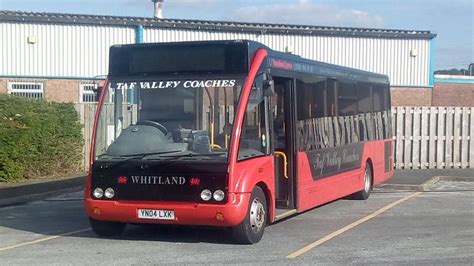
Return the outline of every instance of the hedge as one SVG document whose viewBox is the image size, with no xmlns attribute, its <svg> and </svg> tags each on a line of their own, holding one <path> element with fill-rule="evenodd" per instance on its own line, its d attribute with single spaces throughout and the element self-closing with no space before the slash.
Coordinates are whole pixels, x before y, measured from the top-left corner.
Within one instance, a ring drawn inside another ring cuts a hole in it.
<svg viewBox="0 0 474 266">
<path fill-rule="evenodd" d="M 59 176 L 79 171 L 81 165 L 83 141 L 80 121 L 77 113 L 71 103 L 59 103 L 11 96 L 4 94 L 0 94 L 0 182 L 7 182 L 25 179 Z"/>
</svg>

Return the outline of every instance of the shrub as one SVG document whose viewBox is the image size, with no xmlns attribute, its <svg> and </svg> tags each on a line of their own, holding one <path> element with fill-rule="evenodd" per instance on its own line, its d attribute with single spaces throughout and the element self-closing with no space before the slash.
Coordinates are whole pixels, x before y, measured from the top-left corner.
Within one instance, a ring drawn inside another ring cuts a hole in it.
<svg viewBox="0 0 474 266">
<path fill-rule="evenodd" d="M 71 103 L 60 103 L 37 100 L 0 94 L 0 182 L 13 181 L 21 179 L 26 179 L 64 175 L 73 172 L 78 171 L 81 165 L 83 141 L 78 114 Z"/>
</svg>

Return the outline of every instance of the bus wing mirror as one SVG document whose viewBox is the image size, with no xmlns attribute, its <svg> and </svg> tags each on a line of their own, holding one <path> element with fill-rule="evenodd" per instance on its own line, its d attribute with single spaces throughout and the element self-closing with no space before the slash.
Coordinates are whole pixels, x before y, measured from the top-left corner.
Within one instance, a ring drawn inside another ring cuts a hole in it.
<svg viewBox="0 0 474 266">
<path fill-rule="evenodd" d="M 266 80 L 265 79 L 263 88 L 264 90 L 264 96 L 265 96 L 269 97 L 274 95 L 275 93 L 274 85 L 274 81 L 272 80 Z"/>
<path fill-rule="evenodd" d="M 95 95 L 94 96 L 94 101 L 97 102 L 99 101 L 100 95 L 103 88 L 103 86 L 98 86 L 93 89 L 91 90 L 93 91 Z"/>
<path fill-rule="evenodd" d="M 93 92 L 97 94 L 97 95 L 101 95 L 100 94 L 103 88 L 102 86 L 97 86 L 97 87 L 93 89 Z"/>
</svg>

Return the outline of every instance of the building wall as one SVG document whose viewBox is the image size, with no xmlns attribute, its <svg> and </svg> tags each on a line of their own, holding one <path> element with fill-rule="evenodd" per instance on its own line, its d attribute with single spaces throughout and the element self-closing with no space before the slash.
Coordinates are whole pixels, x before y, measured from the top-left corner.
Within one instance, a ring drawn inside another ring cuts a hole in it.
<svg viewBox="0 0 474 266">
<path fill-rule="evenodd" d="M 108 68 L 108 50 L 111 45 L 134 43 L 138 40 L 137 35 L 141 30 L 132 25 L 126 26 L 115 26 L 72 24 L 57 24 L 10 22 L 0 22 L 0 36 L 2 36 L 2 45 L 0 45 L 0 76 L 7 77 L 23 77 L 28 76 L 53 78 L 90 78 L 100 75 L 106 75 Z M 384 74 L 388 75 L 393 86 L 429 87 L 430 40 L 424 39 L 397 39 L 321 36 L 270 34 L 221 31 L 188 30 L 151 27 L 145 27 L 143 31 L 143 42 L 167 42 L 174 41 L 248 39 L 261 42 L 276 50 L 285 52 L 289 50 L 302 57 Z"/>
<path fill-rule="evenodd" d="M 78 102 L 80 93 L 79 92 L 79 88 L 80 80 L 54 79 L 50 79 L 45 82 L 45 99 L 48 100 L 60 102 Z"/>
<path fill-rule="evenodd" d="M 432 106 L 432 88 L 403 88 L 391 87 L 391 100 L 392 106 Z"/>
<path fill-rule="evenodd" d="M 260 42 L 275 50 L 286 52 L 289 48 L 293 53 L 306 58 L 364 70 L 388 75 L 393 86 L 400 86 L 429 87 L 430 41 L 425 39 L 392 39 L 347 37 L 313 36 L 239 33 L 235 32 L 202 31 L 192 30 L 150 28 L 145 28 L 143 36 L 145 42 L 168 42 L 181 41 L 246 39 Z M 416 56 L 410 55 L 416 52 Z"/>
<path fill-rule="evenodd" d="M 72 102 L 76 103 L 81 101 L 80 84 L 98 84 L 100 87 L 103 83 L 103 80 L 76 79 L 43 79 L 21 78 L 0 78 L 0 93 L 8 93 L 8 82 L 42 82 L 43 84 L 44 94 L 43 98 L 46 100 L 60 102 Z"/>
<path fill-rule="evenodd" d="M 34 23 L 16 23 L 0 22 L 0 34 L 1 38 L 0 51 L 0 76 L 15 77 L 23 77 L 27 76 L 42 77 L 92 78 L 98 75 L 106 75 L 107 73 L 109 47 L 114 44 L 135 43 L 135 27 L 115 27 L 95 25 L 42 24 Z"/>
<path fill-rule="evenodd" d="M 440 82 L 435 84 L 433 91 L 433 106 L 455 106 L 470 107 L 474 107 L 474 83 L 442 83 Z"/>
</svg>

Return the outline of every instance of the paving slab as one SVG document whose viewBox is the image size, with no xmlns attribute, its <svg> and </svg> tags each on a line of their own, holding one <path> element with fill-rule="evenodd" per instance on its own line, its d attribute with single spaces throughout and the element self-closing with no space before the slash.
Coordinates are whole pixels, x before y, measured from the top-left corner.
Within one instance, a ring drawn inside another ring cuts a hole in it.
<svg viewBox="0 0 474 266">
<path fill-rule="evenodd" d="M 34 180 L 21 183 L 16 183 L 0 184 L 0 207 L 22 204 L 37 200 L 41 200 L 53 196 L 65 194 L 70 192 L 81 191 L 84 187 L 86 178 L 84 174 L 81 174 L 73 176 L 59 179 L 54 179 Z"/>
<path fill-rule="evenodd" d="M 436 183 L 441 182 L 474 182 L 474 169 L 415 169 L 413 170 L 395 170 L 393 177 L 382 184 L 377 185 L 374 189 L 404 190 L 402 191 L 431 191 L 436 187 Z"/>
<path fill-rule="evenodd" d="M 428 181 L 435 176 L 460 177 L 470 178 L 474 179 L 474 169 L 412 169 L 410 170 L 395 170 L 392 178 L 385 182 L 387 184 L 397 184 L 416 185 L 420 185 Z"/>
</svg>

